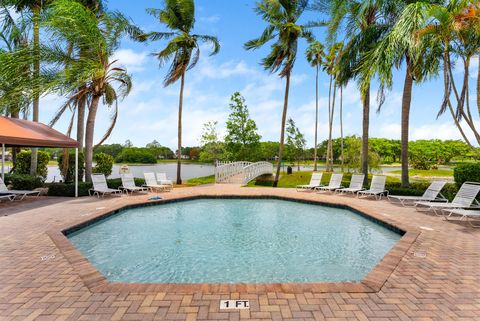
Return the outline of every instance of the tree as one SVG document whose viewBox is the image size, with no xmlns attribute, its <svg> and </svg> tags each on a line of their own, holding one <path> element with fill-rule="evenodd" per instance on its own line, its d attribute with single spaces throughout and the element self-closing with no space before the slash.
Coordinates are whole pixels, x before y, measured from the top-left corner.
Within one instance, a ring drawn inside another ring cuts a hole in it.
<svg viewBox="0 0 480 321">
<path fill-rule="evenodd" d="M 49 62 L 63 63 L 59 72 L 52 78 L 52 82 L 49 86 L 71 92 L 75 92 L 75 98 L 88 97 L 90 98 L 85 133 L 85 174 L 87 181 L 91 180 L 93 153 L 93 142 L 96 116 L 101 98 L 108 107 L 113 105 L 118 109 L 118 100 L 122 99 L 128 95 L 132 87 L 131 77 L 125 70 L 115 65 L 116 61 L 110 61 L 110 56 L 118 49 L 120 41 L 124 35 L 137 35 L 141 32 L 127 19 L 117 12 L 112 13 L 106 12 L 98 16 L 80 3 L 66 0 L 56 0 L 50 7 L 46 24 L 50 29 L 53 35 L 53 39 L 59 43 L 70 44 L 77 52 L 71 55 L 65 55 L 63 49 L 56 46 L 44 50 Z M 89 86 L 83 87 L 84 83 Z"/>
<path fill-rule="evenodd" d="M 413 84 L 415 82 L 419 83 L 427 77 L 437 74 L 439 65 L 439 60 L 437 57 L 438 48 L 428 48 L 429 41 L 425 37 L 424 41 L 419 41 L 416 32 L 424 25 L 427 18 L 425 8 L 431 5 L 425 1 L 416 1 L 407 5 L 408 1 L 398 1 L 397 5 L 392 7 L 392 19 L 390 23 L 392 26 L 386 35 L 366 57 L 363 68 L 372 75 L 377 72 L 382 84 L 390 87 L 392 83 L 392 71 L 394 67 L 398 67 L 405 63 L 406 69 L 402 102 L 401 141 L 402 187 L 409 188 L 409 176 L 408 167 L 409 159 L 408 155 L 409 133 L 409 122 L 412 96 Z"/>
<path fill-rule="evenodd" d="M 247 105 L 245 105 L 245 100 L 238 91 L 231 96 L 231 101 L 230 105 L 231 112 L 226 123 L 227 133 L 225 140 L 225 148 L 230 159 L 238 161 L 254 160 L 254 150 L 258 147 L 261 136 L 257 133 L 258 129 L 255 121 L 251 119 Z"/>
<path fill-rule="evenodd" d="M 329 42 L 334 43 L 340 34 L 344 36 L 344 50 L 337 66 L 338 74 L 338 81 L 341 86 L 347 84 L 349 80 L 355 79 L 359 85 L 360 92 L 363 106 L 361 164 L 362 172 L 365 176 L 365 184 L 367 183 L 369 156 L 369 126 L 370 104 L 370 82 L 366 80 L 367 75 L 364 70 L 359 68 L 365 56 L 383 37 L 388 28 L 386 24 L 385 18 L 389 15 L 388 11 L 395 2 L 395 0 L 387 0 L 380 3 L 373 1 L 343 0 L 316 0 L 314 4 L 314 8 L 328 16 L 327 26 L 329 31 L 328 36 Z M 382 91 L 379 91 L 381 99 Z"/>
<path fill-rule="evenodd" d="M 151 32 L 146 36 L 153 41 L 172 38 L 163 50 L 155 54 L 162 65 L 167 61 L 172 60 L 172 63 L 164 81 L 164 85 L 168 86 L 180 80 L 180 89 L 178 119 L 178 136 L 177 159 L 177 184 L 181 184 L 182 134 L 183 93 L 185 84 L 185 77 L 186 71 L 192 69 L 199 62 L 200 52 L 199 42 L 205 42 L 211 44 L 213 48 L 211 55 L 217 54 L 221 48 L 217 38 L 209 35 L 199 35 L 191 33 L 194 27 L 195 17 L 194 0 L 164 0 L 164 9 L 150 9 L 146 10 L 168 28 L 172 32 Z"/>
<path fill-rule="evenodd" d="M 324 50 L 324 46 L 320 42 L 316 41 L 311 43 L 307 49 L 306 54 L 306 58 L 310 65 L 316 69 L 316 81 L 315 93 L 316 100 L 315 119 L 314 154 L 314 171 L 317 171 L 317 160 L 318 154 L 317 156 L 318 134 L 318 95 L 319 73 L 319 67 L 323 64 Z"/>
<path fill-rule="evenodd" d="M 134 146 L 130 139 L 127 139 L 124 144 L 123 146 L 126 148 L 130 148 Z"/>
<path fill-rule="evenodd" d="M 202 145 L 201 150 L 199 157 L 200 161 L 205 162 L 212 162 L 218 160 L 222 160 L 224 153 L 224 144 L 220 141 L 219 136 L 217 129 L 218 121 L 209 121 L 203 125 L 203 129 L 202 134 L 200 141 L 201 145 Z"/>
<path fill-rule="evenodd" d="M 287 116 L 291 73 L 294 66 L 298 48 L 298 41 L 303 38 L 312 41 L 313 37 L 311 33 L 305 26 L 298 24 L 299 19 L 305 10 L 308 4 L 308 0 L 264 0 L 257 3 L 256 12 L 269 24 L 260 37 L 247 42 L 244 46 L 247 50 L 257 49 L 275 39 L 275 41 L 271 46 L 271 52 L 261 61 L 264 68 L 272 73 L 279 72 L 279 76 L 286 79 L 284 102 L 282 117 L 280 141 L 278 156 L 278 163 L 273 187 L 277 187 L 280 175 L 282 158 L 284 150 L 285 126 Z"/>
<path fill-rule="evenodd" d="M 304 136 L 297 127 L 293 119 L 289 118 L 287 122 L 287 129 L 286 127 L 287 136 L 286 155 L 290 160 L 295 161 L 296 159 L 297 163 L 298 171 L 300 171 L 300 161 L 304 155 L 304 152 L 306 144 L 306 140 Z"/>
</svg>

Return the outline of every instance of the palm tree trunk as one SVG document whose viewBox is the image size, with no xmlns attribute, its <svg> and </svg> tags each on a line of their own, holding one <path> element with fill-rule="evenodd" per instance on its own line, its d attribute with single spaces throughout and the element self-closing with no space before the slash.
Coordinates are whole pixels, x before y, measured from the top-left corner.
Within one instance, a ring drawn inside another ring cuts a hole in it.
<svg viewBox="0 0 480 321">
<path fill-rule="evenodd" d="M 478 52 L 478 61 L 479 59 L 478 66 L 477 83 L 477 106 L 479 114 L 480 114 L 480 52 Z"/>
<path fill-rule="evenodd" d="M 330 74 L 329 90 L 328 99 L 328 124 L 330 125 L 331 112 L 331 108 L 332 102 L 331 103 L 332 89 L 333 78 Z M 330 139 L 327 139 L 327 147 L 325 165 L 325 171 L 329 172 L 329 160 L 331 156 L 330 155 Z"/>
<path fill-rule="evenodd" d="M 32 118 L 35 123 L 39 121 L 39 92 L 40 62 L 40 51 L 39 47 L 40 41 L 39 29 L 40 21 L 40 6 L 34 6 L 33 11 L 33 44 L 34 48 L 33 61 L 33 78 L 34 88 L 33 109 Z M 37 172 L 38 154 L 38 148 L 32 148 L 31 160 L 30 175 L 36 176 Z"/>
<path fill-rule="evenodd" d="M 85 177 L 87 182 L 91 182 L 91 178 L 93 163 L 93 149 L 94 131 L 96 115 L 100 98 L 101 96 L 97 95 L 93 95 L 87 118 L 86 126 L 85 139 Z"/>
<path fill-rule="evenodd" d="M 179 101 L 178 122 L 178 144 L 177 149 L 178 147 L 177 154 L 177 177 L 176 182 L 179 186 L 180 185 L 182 184 L 181 173 L 182 148 L 182 122 L 183 100 L 183 95 L 184 87 L 185 73 L 183 73 L 181 79 L 181 84 Z"/>
<path fill-rule="evenodd" d="M 275 179 L 273 185 L 273 187 L 277 187 L 280 175 L 281 166 L 284 149 L 285 127 L 287 115 L 289 95 L 290 79 L 290 71 L 288 71 L 286 75 L 286 83 L 284 101 L 284 106 L 282 116 L 281 134 L 280 141 L 278 160 L 277 168 L 276 173 Z"/>
<path fill-rule="evenodd" d="M 333 123 L 335 106 L 336 98 L 337 85 L 335 80 L 333 87 L 333 97 L 331 105 L 331 110 L 329 118 L 329 131 L 328 146 L 329 154 L 328 152 L 329 157 L 327 160 L 327 164 L 326 171 L 329 172 L 333 172 L 333 143 L 332 139 Z"/>
<path fill-rule="evenodd" d="M 413 78 L 411 74 L 411 67 L 409 59 L 407 57 L 407 67 L 404 85 L 403 96 L 402 100 L 401 141 L 401 167 L 402 171 L 401 178 L 401 185 L 404 189 L 409 187 L 409 174 L 408 170 L 409 168 L 408 164 L 409 160 L 408 154 L 409 138 L 409 118 L 411 105 L 413 82 Z"/>
<path fill-rule="evenodd" d="M 20 148 L 16 147 L 12 147 L 12 167 L 13 169 L 16 167 L 17 161 L 17 155 L 20 151 Z M 11 117 L 17 119 L 19 118 L 19 112 L 17 108 L 16 110 L 11 112 Z"/>
<path fill-rule="evenodd" d="M 86 101 L 85 97 L 81 97 L 77 102 L 77 140 L 79 144 L 79 152 L 83 152 L 84 143 L 85 127 L 85 113 Z"/>
<path fill-rule="evenodd" d="M 317 164 L 317 154 L 318 134 L 318 93 L 319 73 L 319 66 L 317 63 L 316 68 L 316 104 L 315 123 L 315 128 L 314 147 L 314 171 L 318 171 Z"/>
<path fill-rule="evenodd" d="M 369 141 L 369 125 L 370 103 L 370 84 L 368 84 L 364 93 L 363 94 L 363 123 L 362 146 L 362 161 L 361 159 L 362 167 L 362 172 L 365 176 L 364 183 L 366 186 L 368 183 L 368 163 Z"/>
<path fill-rule="evenodd" d="M 340 86 L 340 124 L 341 144 L 341 170 L 343 173 L 344 169 L 344 146 L 343 127 L 343 86 Z"/>
</svg>

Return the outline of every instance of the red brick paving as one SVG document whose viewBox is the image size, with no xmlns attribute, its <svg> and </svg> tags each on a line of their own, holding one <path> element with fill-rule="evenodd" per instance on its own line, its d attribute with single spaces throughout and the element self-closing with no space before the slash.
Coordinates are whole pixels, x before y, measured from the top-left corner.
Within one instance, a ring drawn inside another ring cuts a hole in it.
<svg viewBox="0 0 480 321">
<path fill-rule="evenodd" d="M 387 203 L 343 197 L 305 193 L 298 193 L 293 190 L 261 188 L 256 189 L 222 185 L 180 189 L 162 195 L 165 199 L 198 195 L 274 195 L 345 204 L 419 235 L 413 242 L 399 262 L 393 262 L 387 257 L 384 261 L 393 266 L 383 285 L 374 292 L 350 293 L 339 291 L 318 292 L 314 287 L 301 293 L 286 287 L 259 290 L 248 285 L 241 287 L 219 287 L 212 290 L 207 287 L 191 292 L 180 293 L 175 287 L 138 288 L 142 294 L 120 287 L 116 291 L 109 287 L 107 292 L 91 291 L 80 276 L 77 262 L 71 262 L 65 257 L 47 233 L 60 230 L 113 208 L 145 201 L 147 196 L 98 199 L 90 198 L 77 199 L 45 198 L 12 205 L 0 205 L 0 290 L 0 320 L 230 320 L 378 320 L 480 320 L 480 230 L 459 222 L 447 222 L 439 218 Z M 219 299 L 250 299 L 251 310 L 228 312 L 219 310 Z M 427 253 L 425 258 L 413 256 L 415 251 Z M 55 257 L 42 261 L 42 256 Z"/>
</svg>

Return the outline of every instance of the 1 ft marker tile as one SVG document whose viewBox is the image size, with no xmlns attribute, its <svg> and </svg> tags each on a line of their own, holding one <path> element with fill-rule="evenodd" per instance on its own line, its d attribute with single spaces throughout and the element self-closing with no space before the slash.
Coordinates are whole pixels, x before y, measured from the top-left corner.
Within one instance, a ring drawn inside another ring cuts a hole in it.
<svg viewBox="0 0 480 321">
<path fill-rule="evenodd" d="M 249 301 L 250 300 L 221 300 L 220 303 L 220 310 L 237 310 L 248 309 L 250 308 Z"/>
</svg>

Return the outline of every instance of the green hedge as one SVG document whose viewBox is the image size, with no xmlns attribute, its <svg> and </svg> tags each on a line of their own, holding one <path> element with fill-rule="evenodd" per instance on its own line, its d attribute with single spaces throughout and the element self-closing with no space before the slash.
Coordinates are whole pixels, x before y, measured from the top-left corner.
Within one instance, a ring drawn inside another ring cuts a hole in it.
<svg viewBox="0 0 480 321">
<path fill-rule="evenodd" d="M 6 175 L 5 177 L 5 181 L 6 185 L 12 184 L 13 189 L 18 190 L 33 190 L 44 186 L 44 181 L 42 177 L 38 176 L 37 177 L 29 175 L 11 174 L 13 175 Z"/>
<path fill-rule="evenodd" d="M 480 182 L 480 163 L 464 163 L 466 164 L 457 165 L 454 169 L 454 177 L 455 181 L 459 186 L 465 182 L 469 181 L 472 182 Z"/>
<path fill-rule="evenodd" d="M 93 169 L 93 173 L 99 173 L 104 174 L 106 178 L 107 177 L 111 175 L 114 161 L 114 158 L 110 155 L 103 153 L 99 153 L 95 155 L 94 160 L 95 158 L 96 165 Z"/>
<path fill-rule="evenodd" d="M 74 181 L 75 169 L 75 152 L 69 152 L 68 157 L 68 167 L 66 171 L 66 175 L 64 177 L 65 171 L 63 167 L 64 157 L 65 156 L 63 152 L 59 154 L 58 161 L 60 171 L 62 176 L 64 180 L 64 182 L 72 182 Z M 78 177 L 80 181 L 84 175 L 85 164 L 84 157 L 83 153 L 79 153 L 78 156 Z"/>
<path fill-rule="evenodd" d="M 152 164 L 156 164 L 157 160 L 155 156 L 151 151 L 143 149 L 137 148 L 126 148 L 116 157 L 115 162 L 118 163 L 129 163 Z"/>
<path fill-rule="evenodd" d="M 15 174 L 26 175 L 30 175 L 31 158 L 31 154 L 32 154 L 31 150 L 27 150 L 29 151 L 24 151 L 20 152 L 17 156 L 17 161 L 15 170 Z M 37 174 L 42 177 L 46 179 L 48 172 L 48 164 L 50 160 L 50 153 L 43 151 L 38 151 L 37 158 Z"/>
<path fill-rule="evenodd" d="M 49 189 L 47 194 L 50 196 L 71 197 L 75 197 L 75 185 L 71 183 L 66 184 L 64 183 L 52 183 L 47 185 Z M 79 196 L 88 196 L 88 190 L 93 187 L 92 183 L 88 183 L 80 182 L 79 185 Z M 118 189 L 122 184 L 120 179 L 111 179 L 107 181 L 108 187 L 114 189 Z M 144 179 L 139 178 L 135 178 L 135 182 L 137 186 L 141 186 L 145 183 Z"/>
</svg>

